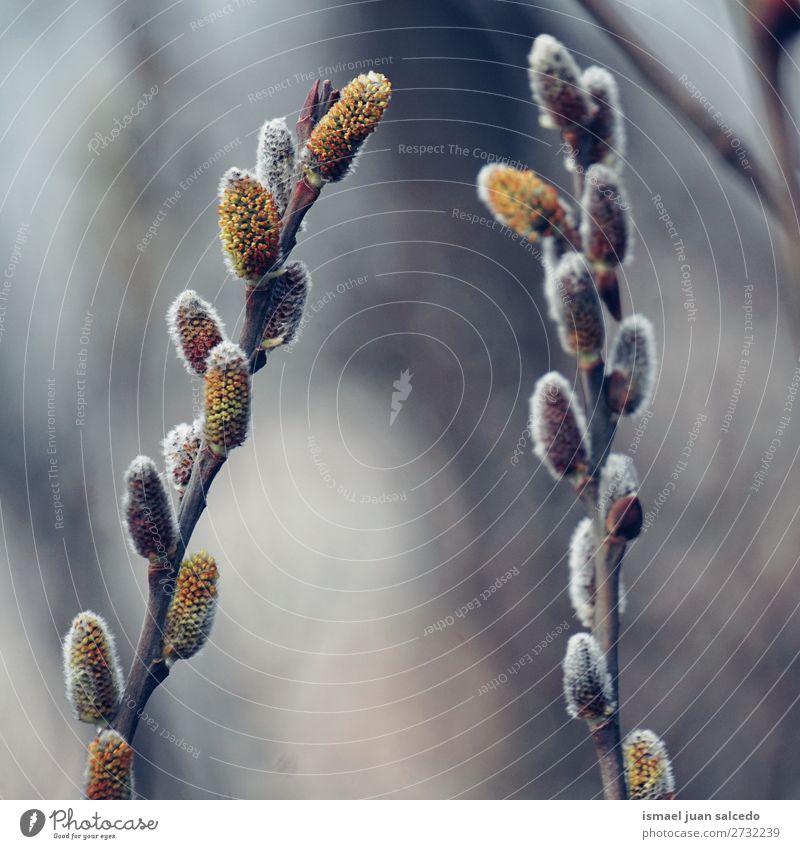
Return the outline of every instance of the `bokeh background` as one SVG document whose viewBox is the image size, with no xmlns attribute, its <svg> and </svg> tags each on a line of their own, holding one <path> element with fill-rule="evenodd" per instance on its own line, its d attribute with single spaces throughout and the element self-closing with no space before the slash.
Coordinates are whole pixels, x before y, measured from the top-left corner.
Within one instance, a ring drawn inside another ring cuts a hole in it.
<svg viewBox="0 0 800 849">
<path fill-rule="evenodd" d="M 565 546 L 581 512 L 569 487 L 556 485 L 532 455 L 525 431 L 532 383 L 551 367 L 575 377 L 544 310 L 540 267 L 525 247 L 461 213 L 484 215 L 474 189 L 476 172 L 491 156 L 524 163 L 570 192 L 555 134 L 540 128 L 529 95 L 525 59 L 534 35 L 549 31 L 567 43 L 582 64 L 601 63 L 619 75 L 629 140 L 626 179 L 637 228 L 635 261 L 625 270 L 625 305 L 653 319 L 662 356 L 655 399 L 643 420 L 623 424 L 616 445 L 635 456 L 652 522 L 625 560 L 629 599 L 621 644 L 624 729 L 646 726 L 665 737 L 683 798 L 796 798 L 800 792 L 798 614 L 798 330 L 780 292 L 797 280 L 780 264 L 778 229 L 757 197 L 644 81 L 576 2 L 258 0 L 5 2 L 1 40 L 0 210 L 2 435 L 0 442 L 0 796 L 78 798 L 90 729 L 72 719 L 63 694 L 60 641 L 74 613 L 89 607 L 109 619 L 127 670 L 142 620 L 147 569 L 126 547 L 118 504 L 123 470 L 137 452 L 158 456 L 164 431 L 191 416 L 199 395 L 168 345 L 163 316 L 185 286 L 214 301 L 233 335 L 241 322 L 242 288 L 226 276 L 216 235 L 215 191 L 225 168 L 252 165 L 257 131 L 264 119 L 285 114 L 292 123 L 310 83 L 319 73 L 341 84 L 369 66 L 390 76 L 396 89 L 391 107 L 352 177 L 322 193 L 296 251 L 315 278 L 306 323 L 294 348 L 277 353 L 257 379 L 252 434 L 216 481 L 191 547 L 212 550 L 224 574 L 213 641 L 198 658 L 178 666 L 151 699 L 137 737 L 137 790 L 149 798 L 468 797 L 593 798 L 600 792 L 594 753 L 581 723 L 568 720 L 562 703 L 560 665 L 568 636 L 579 629 L 566 596 Z M 741 135 L 747 154 L 770 163 L 758 90 L 736 2 L 641 1 L 624 7 L 631 25 L 677 80 L 684 73 Z M 551 644 L 506 684 L 480 690 L 551 633 Z M 413 389 L 393 425 L 389 417 L 394 381 L 408 368 Z M 685 246 L 681 263 L 653 198 L 660 196 Z M 454 613 L 497 583 L 484 603 L 464 617 Z M 443 145 L 425 156 L 408 152 L 412 145 Z M 740 349 L 751 336 L 751 358 L 742 370 Z"/>
</svg>

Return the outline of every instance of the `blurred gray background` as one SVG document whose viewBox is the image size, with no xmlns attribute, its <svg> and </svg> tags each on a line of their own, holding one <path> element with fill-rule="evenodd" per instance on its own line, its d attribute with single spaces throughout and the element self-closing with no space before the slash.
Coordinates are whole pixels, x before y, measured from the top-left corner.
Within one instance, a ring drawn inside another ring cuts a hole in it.
<svg viewBox="0 0 800 849">
<path fill-rule="evenodd" d="M 581 513 L 568 486 L 556 486 L 524 446 L 528 398 L 536 378 L 553 367 L 575 376 L 543 311 L 540 267 L 522 245 L 458 213 L 484 213 L 474 191 L 475 174 L 491 155 L 535 167 L 569 193 L 556 135 L 539 128 L 528 91 L 525 59 L 534 35 L 551 31 L 585 64 L 598 62 L 619 74 L 629 137 L 627 184 L 638 230 L 635 261 L 626 269 L 624 304 L 652 317 L 663 357 L 655 400 L 644 422 L 625 422 L 616 445 L 635 456 L 652 522 L 625 561 L 629 598 L 621 649 L 623 727 L 649 726 L 667 740 L 683 798 L 795 798 L 800 794 L 798 509 L 800 406 L 790 403 L 798 363 L 790 317 L 779 301 L 775 233 L 757 200 L 651 91 L 606 37 L 572 2 L 355 2 L 332 5 L 316 0 L 8 2 L 1 40 L 0 212 L 2 421 L 0 499 L 0 796 L 79 797 L 89 728 L 71 719 L 60 675 L 60 640 L 75 612 L 89 607 L 109 619 L 127 670 L 143 616 L 147 569 L 126 547 L 117 504 L 124 467 L 139 452 L 158 456 L 161 437 L 173 423 L 191 419 L 198 395 L 167 342 L 163 315 L 185 286 L 215 301 L 232 335 L 241 321 L 242 286 L 226 277 L 216 235 L 215 191 L 225 168 L 252 165 L 257 129 L 266 118 L 295 113 L 319 72 L 342 85 L 362 67 L 379 69 L 394 81 L 394 101 L 354 175 L 322 193 L 296 251 L 314 273 L 308 318 L 295 348 L 277 353 L 257 379 L 252 437 L 220 474 L 190 548 L 212 550 L 222 568 L 221 603 L 211 643 L 197 659 L 179 665 L 150 701 L 136 740 L 138 789 L 143 797 L 595 797 L 600 787 L 591 742 L 562 706 L 560 664 L 568 636 L 579 629 L 566 597 L 566 544 Z M 684 73 L 740 132 L 749 153 L 764 157 L 758 93 L 741 50 L 737 3 L 639 0 L 629 20 L 677 78 Z M 653 200 L 659 194 L 684 241 L 693 312 L 689 312 L 674 248 Z M 507 683 L 479 692 L 566 620 L 569 627 Z M 393 384 L 409 368 L 413 389 L 393 425 L 388 422 Z M 739 372 L 748 297 L 753 301 L 752 357 Z M 454 613 L 511 572 L 477 609 L 460 618 Z M 406 145 L 444 145 L 444 152 L 415 156 Z M 750 490 L 766 452 L 770 456 L 760 490 Z"/>
</svg>

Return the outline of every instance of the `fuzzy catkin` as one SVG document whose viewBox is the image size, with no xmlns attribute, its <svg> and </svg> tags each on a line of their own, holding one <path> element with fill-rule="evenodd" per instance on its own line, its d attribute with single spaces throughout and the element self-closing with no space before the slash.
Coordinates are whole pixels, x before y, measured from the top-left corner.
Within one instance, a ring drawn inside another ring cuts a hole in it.
<svg viewBox="0 0 800 849">
<path fill-rule="evenodd" d="M 219 191 L 220 197 L 218 208 L 220 233 L 223 250 L 229 269 L 235 276 L 253 283 L 260 282 L 271 269 L 278 258 L 281 220 L 273 198 L 269 191 L 248 172 L 232 168 L 222 178 Z"/>
<path fill-rule="evenodd" d="M 569 597 L 576 615 L 583 626 L 589 628 L 593 627 L 595 582 L 594 557 L 596 546 L 591 518 L 585 518 L 580 521 L 571 538 L 569 548 Z"/>
<path fill-rule="evenodd" d="M 587 633 L 580 633 L 570 637 L 563 665 L 564 678 L 563 682 L 565 698 L 569 715 L 574 718 L 581 718 L 591 722 L 603 719 L 611 715 L 616 710 L 612 692 L 612 685 L 603 653 L 594 637 Z"/>
<path fill-rule="evenodd" d="M 657 357 L 654 332 L 651 322 L 642 314 L 633 314 L 622 320 L 612 347 L 607 372 L 609 376 L 609 386 L 608 399 L 610 408 L 615 412 L 626 415 L 635 416 L 642 412 L 651 402 L 657 364 Z"/>
<path fill-rule="evenodd" d="M 595 266 L 612 268 L 623 264 L 628 258 L 631 240 L 628 202 L 620 181 L 615 172 L 603 165 L 593 165 L 587 170 L 582 201 L 583 213 L 581 228 L 581 238 L 585 256 Z"/>
<path fill-rule="evenodd" d="M 130 800 L 133 795 L 133 750 L 117 731 L 109 729 L 103 731 L 89 744 L 85 795 L 88 800 Z"/>
<path fill-rule="evenodd" d="M 200 446 L 203 429 L 202 417 L 191 424 L 182 423 L 173 427 L 162 442 L 162 448 L 167 476 L 178 493 L 182 495 L 188 485 Z"/>
<path fill-rule="evenodd" d="M 182 563 L 178 573 L 175 590 L 167 614 L 164 639 L 165 655 L 186 659 L 195 655 L 204 645 L 210 633 L 216 608 L 219 572 L 214 558 L 204 551 L 193 555 Z"/>
<path fill-rule="evenodd" d="M 112 633 L 103 618 L 91 611 L 84 611 L 74 618 L 63 643 L 63 663 L 67 697 L 78 719 L 85 722 L 110 722 L 118 710 L 122 689 L 122 675 Z"/>
<path fill-rule="evenodd" d="M 284 118 L 276 118 L 265 122 L 260 131 L 257 152 L 255 175 L 257 180 L 268 189 L 274 201 L 278 213 L 282 218 L 286 209 L 296 176 L 294 145 L 291 133 Z"/>
<path fill-rule="evenodd" d="M 269 301 L 264 329 L 262 333 L 262 348 L 269 349 L 292 342 L 303 317 L 303 313 L 311 283 L 310 276 L 304 262 L 290 262 L 285 267 L 284 273 L 274 279 L 270 286 Z"/>
<path fill-rule="evenodd" d="M 556 189 L 531 170 L 514 168 L 509 166 L 493 163 L 483 167 L 477 176 L 478 195 L 498 222 L 527 240 L 534 241 L 544 237 L 559 236 L 570 221 L 569 212 L 562 202 Z"/>
<path fill-rule="evenodd" d="M 597 361 L 602 351 L 605 339 L 605 325 L 602 307 L 596 287 L 582 255 L 573 250 L 564 255 L 546 279 L 546 289 L 551 315 L 555 319 L 561 344 L 565 351 L 579 356 L 582 365 L 590 365 Z"/>
<path fill-rule="evenodd" d="M 585 628 L 592 628 L 594 624 L 595 600 L 596 587 L 594 558 L 598 548 L 597 540 L 592 519 L 587 517 L 579 522 L 570 540 L 568 561 L 569 569 L 569 577 L 568 590 L 570 601 L 578 619 Z M 620 615 L 626 611 L 627 595 L 623 580 L 620 575 L 617 609 Z"/>
<path fill-rule="evenodd" d="M 224 327 L 214 307 L 192 290 L 186 290 L 178 296 L 171 306 L 167 314 L 167 322 L 169 334 L 176 348 L 178 354 L 190 374 L 200 375 L 204 373 L 206 366 L 206 361 L 209 351 L 225 338 Z"/>
<path fill-rule="evenodd" d="M 618 501 L 637 492 L 639 488 L 638 476 L 634 461 L 629 455 L 617 453 L 611 453 L 607 457 L 600 474 L 598 505 L 601 514 L 604 518 L 611 507 Z"/>
<path fill-rule="evenodd" d="M 341 90 L 339 98 L 314 127 L 308 140 L 304 154 L 307 167 L 323 182 L 335 182 L 346 176 L 366 138 L 375 130 L 391 98 L 391 83 L 384 75 L 371 71 L 355 78 Z"/>
<path fill-rule="evenodd" d="M 557 480 L 566 475 L 578 475 L 587 472 L 589 459 L 589 441 L 584 414 L 567 381 L 557 372 L 550 372 L 537 381 L 530 402 L 530 421 L 535 453 Z"/>
<path fill-rule="evenodd" d="M 549 35 L 544 34 L 535 38 L 529 57 L 529 78 L 533 98 L 541 110 L 540 122 L 546 127 L 570 128 L 576 125 L 584 125 L 590 117 L 592 105 L 587 93 L 580 83 L 580 71 L 571 54 L 561 42 Z"/>
<path fill-rule="evenodd" d="M 162 478 L 150 457 L 140 455 L 131 462 L 125 474 L 125 491 L 123 497 L 123 509 L 131 548 L 141 556 L 153 560 L 164 560 L 171 556 L 178 538 L 177 523 L 173 507 Z"/>
<path fill-rule="evenodd" d="M 590 66 L 583 71 L 580 80 L 580 84 L 588 94 L 592 105 L 591 117 L 582 138 L 580 155 L 582 167 L 587 168 L 593 164 L 599 163 L 618 169 L 625 155 L 626 143 L 624 118 L 617 83 L 613 75 L 605 69 L 598 66 Z"/>
<path fill-rule="evenodd" d="M 249 424 L 250 408 L 250 368 L 246 356 L 239 346 L 230 342 L 222 342 L 211 351 L 205 376 L 204 437 L 210 448 L 219 455 L 224 455 L 245 441 Z"/>
<path fill-rule="evenodd" d="M 666 747 L 661 739 L 650 730 L 638 729 L 629 733 L 623 741 L 623 759 L 629 800 L 662 800 L 674 798 L 675 792 L 674 775 Z"/>
</svg>

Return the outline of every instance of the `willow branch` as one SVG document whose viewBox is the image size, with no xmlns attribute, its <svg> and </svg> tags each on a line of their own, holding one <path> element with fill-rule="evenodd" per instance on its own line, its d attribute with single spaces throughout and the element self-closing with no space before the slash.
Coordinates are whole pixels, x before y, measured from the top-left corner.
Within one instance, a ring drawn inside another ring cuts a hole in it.
<svg viewBox="0 0 800 849">
<path fill-rule="evenodd" d="M 605 655 L 612 685 L 612 695 L 615 706 L 614 713 L 600 725 L 593 726 L 591 731 L 601 774 L 604 799 L 626 799 L 626 793 L 622 753 L 618 671 L 618 647 L 620 627 L 619 600 L 619 588 L 621 564 L 625 549 L 625 541 L 617 537 L 607 536 L 598 502 L 598 484 L 599 474 L 612 445 L 616 429 L 616 418 L 609 409 L 606 398 L 606 385 L 603 360 L 598 360 L 593 366 L 581 370 L 585 409 L 587 413 L 591 451 L 589 482 L 582 488 L 581 496 L 588 513 L 595 524 L 596 538 L 604 540 L 595 556 L 595 607 L 593 632 Z"/>
<path fill-rule="evenodd" d="M 604 654 L 611 681 L 612 696 L 615 707 L 613 714 L 601 723 L 590 727 L 600 771 L 604 798 L 612 800 L 623 800 L 627 798 L 622 751 L 621 721 L 619 703 L 619 674 L 618 647 L 620 627 L 619 596 L 621 564 L 625 549 L 625 540 L 607 535 L 599 505 L 598 483 L 600 474 L 614 440 L 618 416 L 611 411 L 608 404 L 605 365 L 601 357 L 595 363 L 580 369 L 590 446 L 589 476 L 580 493 L 588 514 L 595 526 L 595 538 L 603 541 L 595 556 L 595 588 L 594 634 Z M 573 174 L 573 191 L 576 199 L 582 198 L 585 180 L 584 170 L 576 168 Z M 571 138 L 565 136 L 565 140 L 580 150 L 580 138 L 573 134 L 581 132 L 575 129 Z"/>
<path fill-rule="evenodd" d="M 579 0 L 580 4 L 613 39 L 632 64 L 650 84 L 664 103 L 668 103 L 674 111 L 682 115 L 713 147 L 728 167 L 751 188 L 755 188 L 771 211 L 785 227 L 791 230 L 790 220 L 786 218 L 787 208 L 786 194 L 778 183 L 750 156 L 748 169 L 736 154 L 729 138 L 717 123 L 712 114 L 693 98 L 688 90 L 677 83 L 675 77 L 662 62 L 640 44 L 640 37 L 629 25 L 621 13 L 615 10 L 607 0 Z"/>
<path fill-rule="evenodd" d="M 202 441 L 190 479 L 178 509 L 179 539 L 174 554 L 167 560 L 149 565 L 147 610 L 120 708 L 111 725 L 129 742 L 133 740 L 139 720 L 152 693 L 169 675 L 169 666 L 163 657 L 163 637 L 168 609 L 174 590 L 174 581 L 195 527 L 206 507 L 208 490 L 227 458 L 216 454 Z M 268 308 L 268 285 L 246 287 L 245 318 L 238 343 L 249 359 L 253 375 L 266 363 L 266 353 L 260 345 Z M 320 195 L 320 186 L 315 186 L 302 176 L 295 185 L 283 218 L 278 256 L 273 271 L 285 263 L 296 243 L 296 236 L 305 216 Z M 329 81 L 317 81 L 310 91 L 297 124 L 297 137 L 300 145 L 304 144 L 312 127 L 339 94 L 333 90 Z"/>
</svg>

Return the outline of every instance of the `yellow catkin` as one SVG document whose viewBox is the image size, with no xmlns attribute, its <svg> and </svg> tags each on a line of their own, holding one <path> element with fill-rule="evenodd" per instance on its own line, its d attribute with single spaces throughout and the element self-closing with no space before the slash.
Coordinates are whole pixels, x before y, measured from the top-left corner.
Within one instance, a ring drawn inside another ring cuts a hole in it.
<svg viewBox="0 0 800 849">
<path fill-rule="evenodd" d="M 130 800 L 133 794 L 133 749 L 115 730 L 104 730 L 89 744 L 87 772 L 86 798 L 92 800 Z"/>
<path fill-rule="evenodd" d="M 638 729 L 629 733 L 623 741 L 623 758 L 629 799 L 673 799 L 675 794 L 674 778 L 669 758 L 663 741 L 651 731 Z"/>
<path fill-rule="evenodd" d="M 331 182 L 343 179 L 360 147 L 368 136 L 376 127 L 388 105 L 391 95 L 391 82 L 382 74 L 371 71 L 355 78 L 341 90 L 339 98 L 313 129 L 306 146 L 306 158 L 310 169 L 324 181 Z"/>
<path fill-rule="evenodd" d="M 210 632 L 216 607 L 219 572 L 214 558 L 205 551 L 201 551 L 183 562 L 178 573 L 175 590 L 167 615 L 164 641 L 166 657 L 190 658 L 200 650 L 205 643 Z"/>
<path fill-rule="evenodd" d="M 541 237 L 559 235 L 566 223 L 566 211 L 555 188 L 544 181 L 534 171 L 493 164 L 483 168 L 478 177 L 479 195 L 498 221 L 519 235 L 531 241 L 536 241 Z"/>
<path fill-rule="evenodd" d="M 219 216 L 220 238 L 230 269 L 237 277 L 253 282 L 260 281 L 271 268 L 278 256 L 280 231 L 280 218 L 271 193 L 251 175 L 237 169 L 231 169 L 223 178 L 220 189 Z"/>
<path fill-rule="evenodd" d="M 248 361 L 240 347 L 230 342 L 221 342 L 209 355 L 205 379 L 204 436 L 210 448 L 219 455 L 225 455 L 233 448 L 242 444 L 246 438 L 249 420 L 250 400 L 250 371 Z"/>
<path fill-rule="evenodd" d="M 64 671 L 67 695 L 78 719 L 87 722 L 110 721 L 118 709 L 121 691 L 121 673 L 111 633 L 103 618 L 90 611 L 85 611 L 75 617 L 64 642 Z"/>
</svg>

